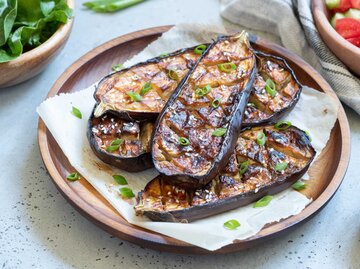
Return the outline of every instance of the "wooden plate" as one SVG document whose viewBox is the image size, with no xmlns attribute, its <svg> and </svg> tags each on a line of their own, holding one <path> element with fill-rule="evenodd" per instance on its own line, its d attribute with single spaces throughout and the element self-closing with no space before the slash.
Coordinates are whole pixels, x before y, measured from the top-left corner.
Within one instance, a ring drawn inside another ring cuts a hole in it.
<svg viewBox="0 0 360 269">
<path fill-rule="evenodd" d="M 348 165 L 350 152 L 350 134 L 348 122 L 344 111 L 334 92 L 324 79 L 310 66 L 298 57 L 279 46 L 257 39 L 254 47 L 258 49 L 284 57 L 293 69 L 302 83 L 334 97 L 339 105 L 338 119 L 333 129 L 328 143 L 318 160 L 312 167 L 310 174 L 313 179 L 309 183 L 310 187 L 305 190 L 306 195 L 313 198 L 313 202 L 299 214 L 288 218 L 279 222 L 267 225 L 256 235 L 246 240 L 235 242 L 214 252 L 217 253 L 228 253 L 251 247 L 263 241 L 274 237 L 289 230 L 317 213 L 331 198 L 338 188 L 345 174 Z M 41 154 L 46 167 L 54 182 L 60 191 L 71 204 L 83 215 L 108 232 L 120 238 L 142 246 L 170 252 L 206 254 L 211 252 L 203 249 L 163 235 L 134 226 L 126 222 L 104 198 L 88 183 L 84 179 L 71 183 L 66 180 L 66 176 L 74 170 L 41 119 L 39 119 L 38 136 Z M 112 40 L 94 49 L 82 57 L 69 67 L 58 79 L 49 93 L 48 98 L 60 93 L 65 93 L 77 91 L 91 85 L 109 72 L 114 64 L 123 62 L 130 57 L 139 52 L 172 26 L 162 26 L 131 33 Z"/>
</svg>

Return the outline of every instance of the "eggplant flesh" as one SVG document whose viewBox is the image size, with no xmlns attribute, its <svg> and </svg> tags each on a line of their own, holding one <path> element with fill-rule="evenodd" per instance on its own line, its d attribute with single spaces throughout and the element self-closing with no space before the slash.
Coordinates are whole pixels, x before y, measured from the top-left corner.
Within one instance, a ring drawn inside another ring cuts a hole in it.
<svg viewBox="0 0 360 269">
<path fill-rule="evenodd" d="M 195 64 L 200 55 L 195 53 L 193 48 L 186 48 L 162 57 L 157 57 L 111 74 L 103 78 L 98 84 L 94 93 L 94 97 L 98 104 L 97 108 L 94 113 L 95 117 L 99 117 L 107 111 L 111 111 L 126 120 L 146 120 L 150 118 L 156 119 L 159 113 L 181 80 Z M 138 94 L 141 97 L 135 100 L 130 97 L 134 94 Z M 146 88 L 145 92 L 142 92 L 144 88 Z"/>
<path fill-rule="evenodd" d="M 150 145 L 151 137 L 154 127 L 154 122 L 149 121 L 139 122 L 123 120 L 109 112 L 107 112 L 98 118 L 91 116 L 88 122 L 88 130 L 87 134 L 90 145 L 93 151 L 99 158 L 105 162 L 121 169 L 132 172 L 141 171 L 153 166 L 150 151 Z M 111 148 L 114 143 L 116 140 L 119 145 L 118 150 L 116 146 Z"/>
<path fill-rule="evenodd" d="M 263 53 L 258 51 L 256 52 L 257 64 L 257 68 L 258 72 L 255 76 L 251 94 L 244 115 L 243 122 L 243 126 L 255 126 L 267 122 L 276 120 L 280 118 L 290 111 L 296 104 L 300 97 L 302 86 L 297 79 L 293 71 L 284 59 L 276 56 Z M 266 91 L 266 81 L 269 79 L 274 82 L 276 91 L 275 96 L 271 96 L 269 92 Z"/>
<path fill-rule="evenodd" d="M 152 154 L 155 167 L 160 173 L 179 186 L 190 188 L 204 186 L 216 176 L 226 164 L 235 147 L 237 138 L 241 130 L 242 117 L 250 94 L 251 87 L 256 69 L 255 57 L 248 42 L 247 34 L 244 32 L 237 36 L 221 37 L 209 46 L 199 59 L 195 67 L 178 87 L 170 98 L 157 120 L 152 141 Z M 188 145 L 181 145 L 180 140 L 188 141 Z M 223 135 L 216 135 L 219 131 L 223 131 Z M 213 104 L 218 99 L 218 106 Z"/>
<path fill-rule="evenodd" d="M 173 184 L 160 175 L 148 183 L 143 191 L 138 194 L 138 200 L 135 210 L 138 215 L 144 215 L 155 221 L 178 222 L 189 222 L 214 215 L 246 205 L 255 201 L 266 195 L 274 194 L 287 188 L 296 181 L 306 172 L 316 153 L 309 140 L 307 134 L 296 127 L 292 126 L 285 130 L 277 130 L 273 124 L 245 129 L 238 138 L 236 148 L 225 168 L 209 183 L 205 187 L 191 190 L 184 189 Z M 264 146 L 260 146 L 257 142 L 257 137 L 262 131 L 265 135 L 266 139 Z M 282 171 L 276 166 L 280 163 L 288 163 Z M 247 169 L 243 167 L 244 162 L 248 162 Z"/>
</svg>

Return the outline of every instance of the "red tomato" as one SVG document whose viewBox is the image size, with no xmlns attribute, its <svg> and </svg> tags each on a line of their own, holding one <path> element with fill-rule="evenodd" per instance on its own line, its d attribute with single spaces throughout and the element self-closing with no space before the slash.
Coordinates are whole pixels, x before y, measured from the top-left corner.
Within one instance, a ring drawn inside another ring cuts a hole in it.
<svg viewBox="0 0 360 269">
<path fill-rule="evenodd" d="M 356 46 L 360 48 L 360 35 L 359 37 L 356 37 L 345 39 Z"/>
<path fill-rule="evenodd" d="M 353 8 L 360 9 L 360 0 L 351 0 L 352 9 Z"/>
<path fill-rule="evenodd" d="M 352 7 L 352 3 L 350 2 L 353 0 L 340 0 L 340 4 L 338 8 L 333 9 L 334 13 L 338 12 L 342 13 L 345 12 Z"/>
<path fill-rule="evenodd" d="M 347 40 L 347 38 L 360 37 L 360 21 L 357 20 L 352 18 L 341 18 L 343 19 L 338 19 L 336 22 L 335 28 L 338 33 Z"/>
</svg>

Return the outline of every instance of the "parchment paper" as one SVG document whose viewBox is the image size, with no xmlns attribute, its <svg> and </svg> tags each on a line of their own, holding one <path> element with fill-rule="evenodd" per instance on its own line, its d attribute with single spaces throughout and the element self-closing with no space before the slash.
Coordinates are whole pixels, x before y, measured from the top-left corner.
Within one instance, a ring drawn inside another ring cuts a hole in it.
<svg viewBox="0 0 360 269">
<path fill-rule="evenodd" d="M 188 224 L 153 222 L 144 217 L 135 216 L 134 212 L 135 198 L 130 201 L 122 199 L 118 190 L 120 186 L 115 183 L 112 177 L 113 174 L 121 174 L 127 179 L 129 186 L 136 193 L 158 174 L 154 168 L 138 173 L 128 173 L 105 164 L 94 155 L 88 143 L 86 136 L 86 130 L 87 122 L 95 102 L 93 98 L 94 84 L 88 88 L 71 94 L 64 94 L 45 100 L 36 110 L 75 169 L 107 200 L 111 203 L 114 207 L 128 222 L 172 237 L 209 250 L 215 250 L 231 243 L 236 239 L 245 239 L 254 235 L 267 223 L 275 222 L 299 213 L 312 201 L 298 192 L 291 189 L 286 190 L 276 195 L 267 207 L 259 208 L 254 208 L 250 205 L 243 207 Z M 301 97 L 296 107 L 286 118 L 303 130 L 308 130 L 312 139 L 312 143 L 318 154 L 325 146 L 335 122 L 338 108 L 334 100 L 328 96 L 308 87 L 304 87 Z M 125 63 L 126 66 L 158 55 L 165 52 L 170 52 L 185 47 L 211 41 L 220 32 L 224 32 L 224 29 L 213 26 L 191 25 L 178 25 L 154 42 L 142 52 Z M 231 219 L 236 219 L 242 224 L 239 228 L 231 231 L 223 228 L 223 223 Z M 83 116 L 81 120 L 75 117 L 71 113 L 72 106 L 79 108 Z"/>
</svg>

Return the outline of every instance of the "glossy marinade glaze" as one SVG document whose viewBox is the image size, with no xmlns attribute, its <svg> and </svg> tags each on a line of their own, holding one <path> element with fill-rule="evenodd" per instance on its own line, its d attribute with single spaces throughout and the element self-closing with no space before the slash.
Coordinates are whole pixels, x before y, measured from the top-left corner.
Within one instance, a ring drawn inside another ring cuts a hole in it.
<svg viewBox="0 0 360 269">
<path fill-rule="evenodd" d="M 190 188 L 205 185 L 225 166 L 235 146 L 238 135 L 240 133 L 243 114 L 250 94 L 251 87 L 256 69 L 255 57 L 248 42 L 247 35 L 244 31 L 241 35 L 226 37 L 219 37 L 217 41 L 211 44 L 199 60 L 195 67 L 178 87 L 165 106 L 157 121 L 152 142 L 152 154 L 155 167 L 160 173 L 176 184 Z"/>
<path fill-rule="evenodd" d="M 135 208 L 137 214 L 146 216 L 155 221 L 188 222 L 231 210 L 255 201 L 266 195 L 276 193 L 287 188 L 297 180 L 306 172 L 316 153 L 309 140 L 307 134 L 296 127 L 292 126 L 284 130 L 278 130 L 272 125 L 255 127 L 242 131 L 237 141 L 237 145 L 226 166 L 212 181 L 202 188 L 187 190 L 170 183 L 160 175 L 148 183 L 144 190 L 138 194 L 138 202 Z M 260 143 L 258 139 L 263 133 L 265 137 L 264 144 Z"/>
<path fill-rule="evenodd" d="M 164 56 L 160 56 L 108 75 L 99 82 L 94 93 L 94 97 L 98 104 L 94 113 L 97 118 L 107 111 L 115 112 L 121 118 L 128 120 L 140 120 L 152 118 L 156 118 L 175 89 L 184 76 L 188 74 L 189 70 L 194 66 L 202 51 L 195 50 L 198 47 L 194 47 L 180 50 Z"/>
</svg>

